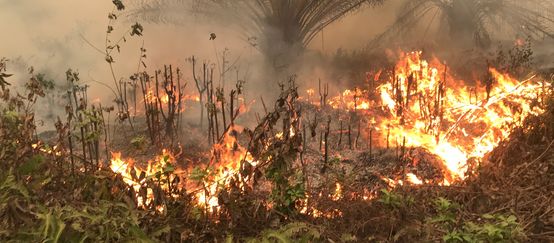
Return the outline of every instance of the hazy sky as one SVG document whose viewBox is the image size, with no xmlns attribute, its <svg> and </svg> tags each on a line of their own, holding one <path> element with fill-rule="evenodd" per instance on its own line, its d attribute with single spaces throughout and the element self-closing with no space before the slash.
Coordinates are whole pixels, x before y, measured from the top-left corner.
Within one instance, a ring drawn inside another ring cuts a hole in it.
<svg viewBox="0 0 554 243">
<path fill-rule="evenodd" d="M 84 35 L 90 41 L 102 49 L 107 21 L 107 15 L 113 6 L 110 0 L 0 0 L 0 29 L 3 34 L 0 50 L 0 56 L 6 56 L 10 57 L 21 56 L 37 65 L 46 61 L 48 65 L 56 65 L 70 61 L 79 65 L 85 65 L 99 57 L 97 53 L 80 39 L 79 34 Z M 340 47 L 353 48 L 361 47 L 376 33 L 382 30 L 392 19 L 392 11 L 395 1 L 389 1 L 382 9 L 359 12 L 327 28 L 324 33 L 326 51 L 333 51 Z M 160 38 L 160 35 L 174 36 L 179 37 L 184 36 L 188 39 L 195 39 L 204 40 L 210 30 L 202 30 L 193 26 L 180 28 L 159 26 L 147 28 L 145 38 L 146 42 L 156 41 L 153 46 L 147 46 L 155 52 L 158 44 L 166 48 L 179 45 L 178 40 L 171 38 Z M 316 37 L 310 47 L 317 49 L 321 49 L 321 37 Z"/>
</svg>

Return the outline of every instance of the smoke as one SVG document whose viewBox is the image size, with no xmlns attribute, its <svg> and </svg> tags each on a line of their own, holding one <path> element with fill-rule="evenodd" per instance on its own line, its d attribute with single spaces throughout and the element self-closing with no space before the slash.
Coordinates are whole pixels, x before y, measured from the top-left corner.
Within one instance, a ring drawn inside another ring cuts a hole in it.
<svg viewBox="0 0 554 243">
<path fill-rule="evenodd" d="M 389 0 L 379 7 L 359 10 L 328 26 L 311 41 L 305 54 L 289 65 L 283 75 L 277 77 L 259 51 L 259 39 L 249 39 L 242 31 L 239 23 L 214 21 L 215 17 L 196 15 L 174 9 L 159 9 L 179 19 L 178 24 L 154 24 L 124 12 L 120 13 L 120 18 L 114 26 L 113 39 L 117 39 L 137 21 L 145 26 L 144 37 L 132 38 L 121 45 L 121 53 L 114 53 L 114 71 L 117 79 L 126 79 L 140 68 L 139 59 L 141 46 L 147 49 L 147 71 L 152 72 L 168 63 L 180 68 L 187 83 L 187 92 L 196 93 L 191 71 L 192 64 L 186 60 L 195 55 L 200 64 L 207 61 L 214 67 L 216 83 L 224 81 L 227 90 L 231 89 L 237 79 L 247 81 L 245 90 L 247 99 L 258 99 L 262 95 L 267 105 L 278 93 L 277 81 L 285 81 L 288 75 L 297 75 L 297 83 L 303 89 L 317 87 L 318 80 L 338 86 L 335 90 L 331 88 L 331 95 L 357 78 L 362 80 L 365 72 L 378 62 L 369 58 L 362 59 L 363 53 L 358 53 L 357 58 L 349 58 L 350 64 L 335 58 L 338 49 L 346 53 L 365 48 L 372 39 L 389 28 L 394 22 L 398 12 L 405 0 Z M 89 96 L 90 100 L 101 100 L 104 105 L 111 105 L 114 95 L 105 85 L 114 87 L 111 72 L 103 54 L 109 13 L 114 9 L 110 0 L 97 1 L 81 0 L 0 0 L 0 29 L 2 36 L 0 47 L 0 57 L 7 57 L 11 60 L 8 71 L 17 74 L 8 80 L 19 87 L 28 79 L 27 69 L 33 66 L 37 72 L 44 73 L 61 87 L 65 84 L 65 71 L 70 68 L 79 71 L 82 82 L 90 85 Z M 130 1 L 125 1 L 129 9 L 135 1 Z M 215 40 L 210 40 L 210 33 L 216 34 Z M 221 11 L 220 15 L 233 14 Z M 61 104 L 56 109 L 63 111 Z M 356 72 L 358 76 L 346 74 Z M 223 55 L 227 61 L 223 65 Z M 255 105 L 261 107 L 259 100 Z"/>
<path fill-rule="evenodd" d="M 246 80 L 245 92 L 248 99 L 257 99 L 262 95 L 269 105 L 276 96 L 279 81 L 285 81 L 288 75 L 298 74 L 298 83 L 303 87 L 311 86 L 320 78 L 327 82 L 334 78 L 328 72 L 329 66 L 324 66 L 319 51 L 330 56 L 339 48 L 352 50 L 364 46 L 371 37 L 385 28 L 384 22 L 392 22 L 397 0 L 391 0 L 378 9 L 366 9 L 355 13 L 327 27 L 323 32 L 323 36 L 316 37 L 308 47 L 308 54 L 294 63 L 289 63 L 285 76 L 275 76 L 259 51 L 257 40 L 250 40 L 241 32 L 240 23 L 210 21 L 210 17 L 177 12 L 181 19 L 179 25 L 146 23 L 140 18 L 134 18 L 123 13 L 114 28 L 113 39 L 118 38 L 136 22 L 142 23 L 145 28 L 143 38 L 133 38 L 122 44 L 121 53 L 114 54 L 114 68 L 116 79 L 126 79 L 137 70 L 141 46 L 147 49 L 147 70 L 151 72 L 162 67 L 166 64 L 172 64 L 182 69 L 189 93 L 195 92 L 190 63 L 186 60 L 194 55 L 201 63 L 205 61 L 213 65 L 216 74 L 223 73 L 223 54 L 227 59 L 225 75 L 216 78 L 216 82 L 223 78 L 227 90 L 233 87 L 236 79 Z M 54 98 L 60 98 L 66 83 L 64 72 L 70 68 L 79 72 L 82 82 L 89 85 L 89 98 L 110 105 L 114 97 L 112 91 L 105 87 L 115 85 L 103 53 L 109 14 L 113 9 L 112 1 L 62 0 L 53 1 L 41 0 L 0 0 L 0 31 L 3 33 L 0 56 L 10 58 L 9 71 L 16 74 L 9 80 L 15 86 L 21 87 L 29 77 L 28 69 L 33 66 L 36 73 L 44 73 L 48 79 L 52 79 L 60 89 Z M 37 109 L 48 124 L 52 124 L 56 116 L 63 114 L 63 100 L 53 106 L 52 102 L 42 102 Z M 214 40 L 209 40 L 211 32 L 218 37 Z M 132 1 L 125 1 L 129 8 Z M 255 106 L 261 106 L 259 100 Z"/>
</svg>

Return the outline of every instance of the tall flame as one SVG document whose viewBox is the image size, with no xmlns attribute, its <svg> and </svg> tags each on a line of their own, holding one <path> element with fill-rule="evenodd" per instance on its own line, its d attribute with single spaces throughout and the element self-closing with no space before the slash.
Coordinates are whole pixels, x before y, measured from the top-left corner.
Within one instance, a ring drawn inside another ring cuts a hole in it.
<svg viewBox="0 0 554 243">
<path fill-rule="evenodd" d="M 535 103 L 552 90 L 549 83 L 530 80 L 519 81 L 493 68 L 488 69 L 489 76 L 483 81 L 470 84 L 455 78 L 449 74 L 447 65 L 435 59 L 430 62 L 423 60 L 421 51 L 400 54 L 400 58 L 390 76 L 390 81 L 377 87 L 378 101 L 374 101 L 369 98 L 374 91 L 364 91 L 359 89 L 342 91 L 339 96 L 328 98 L 328 104 L 331 108 L 362 112 L 372 119 L 369 125 L 373 130 L 379 132 L 381 139 L 399 141 L 396 146 L 423 147 L 443 160 L 444 180 L 442 184 L 447 185 L 466 178 L 468 168 L 467 163 L 470 158 L 481 158 L 509 136 L 513 128 L 521 125 L 524 119 L 530 115 L 537 115 L 545 111 Z M 308 93 L 310 97 L 315 94 L 312 88 Z M 377 80 L 384 75 L 380 70 Z M 310 102 L 316 106 L 320 103 Z M 405 175 L 415 180 L 413 176 Z"/>
<path fill-rule="evenodd" d="M 147 180 L 159 174 L 163 173 L 166 169 L 174 160 L 173 156 L 168 151 L 164 149 L 161 155 L 157 157 L 155 161 L 148 161 L 148 165 L 146 169 L 142 169 L 135 165 L 135 161 L 132 159 L 123 160 L 120 152 L 113 152 L 110 167 L 113 172 L 122 176 L 123 181 L 134 189 L 136 199 L 138 208 L 145 208 L 152 203 L 154 196 L 154 192 L 152 188 L 146 186 Z M 142 188 L 146 188 L 146 199 L 139 192 Z M 162 190 L 168 191 L 169 189 L 167 184 L 161 184 Z M 164 210 L 163 206 L 158 206 L 157 210 L 161 212 Z M 171 175 L 169 179 L 172 180 L 176 175 Z"/>
<path fill-rule="evenodd" d="M 203 188 L 196 193 L 197 204 L 202 207 L 206 208 L 210 212 L 217 212 L 221 206 L 218 198 L 218 194 L 221 190 L 221 188 L 228 188 L 235 179 L 239 184 L 240 189 L 244 189 L 244 181 L 249 178 L 244 178 L 240 171 L 244 163 L 248 163 L 252 165 L 256 164 L 245 148 L 239 145 L 235 136 L 236 132 L 234 128 L 231 128 L 229 132 L 225 133 L 221 142 L 213 146 L 212 153 L 212 159 L 213 169 L 207 168 L 208 173 L 210 178 L 204 181 L 202 186 Z"/>
<path fill-rule="evenodd" d="M 467 160 L 472 157 L 481 158 L 509 136 L 512 128 L 521 125 L 525 117 L 542 113 L 543 109 L 538 106 L 533 106 L 531 102 L 541 98 L 541 92 L 548 92 L 544 87 L 550 84 L 527 81 L 520 82 L 515 79 L 492 68 L 488 71 L 491 76 L 486 82 L 480 94 L 479 87 L 472 88 L 463 81 L 455 79 L 447 73 L 447 66 L 435 60 L 432 65 L 421 59 L 421 52 L 413 52 L 403 54 L 393 73 L 393 81 L 379 87 L 382 107 L 389 113 L 390 119 L 381 119 L 379 124 L 375 125 L 382 131 L 388 131 L 390 136 L 405 142 L 405 146 L 423 147 L 443 159 L 446 171 L 444 184 L 449 184 L 455 181 L 465 179 L 467 170 Z"/>
</svg>

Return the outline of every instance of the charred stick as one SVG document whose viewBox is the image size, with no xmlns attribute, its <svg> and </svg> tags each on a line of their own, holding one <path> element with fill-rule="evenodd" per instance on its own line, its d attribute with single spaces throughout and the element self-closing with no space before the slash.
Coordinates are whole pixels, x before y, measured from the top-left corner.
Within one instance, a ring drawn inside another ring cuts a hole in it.
<svg viewBox="0 0 554 243">
<path fill-rule="evenodd" d="M 319 141 L 319 150 L 322 151 L 323 149 L 323 132 L 320 132 Z"/>
<path fill-rule="evenodd" d="M 71 175 L 74 176 L 75 172 L 75 162 L 73 156 L 74 155 L 73 148 L 73 143 L 72 138 L 73 136 L 71 131 L 72 129 L 71 125 L 71 121 L 73 116 L 73 112 L 71 109 L 71 107 L 68 108 L 70 109 L 66 108 L 66 112 L 68 113 L 68 122 L 69 132 L 68 139 L 70 155 L 71 167 Z M 71 98 L 68 99 L 71 101 Z"/>
<path fill-rule="evenodd" d="M 263 98 L 261 95 L 260 97 L 262 104 L 262 105 L 264 109 L 265 114 L 267 115 L 268 113 L 268 111 Z"/>
<path fill-rule="evenodd" d="M 400 161 L 400 153 L 399 148 L 400 150 L 400 144 L 398 142 L 398 137 L 394 137 L 396 146 L 394 153 L 394 156 L 395 154 L 397 160 Z"/>
<path fill-rule="evenodd" d="M 97 110 L 94 105 L 92 108 L 93 115 L 95 119 L 94 120 L 92 126 L 93 124 L 93 129 L 96 136 L 94 136 L 94 145 L 93 143 L 94 149 L 96 162 L 96 166 L 99 167 L 99 159 L 100 155 L 99 150 L 99 126 L 98 122 L 100 117 Z"/>
<path fill-rule="evenodd" d="M 357 104 L 358 98 L 358 88 L 355 88 L 354 97 L 354 113 L 357 113 L 357 109 L 358 103 Z"/>
<path fill-rule="evenodd" d="M 149 107 L 150 102 L 147 97 L 148 93 L 147 84 L 147 78 L 144 73 L 140 78 L 141 89 L 143 96 L 145 112 L 148 130 L 150 137 L 151 143 L 155 145 L 155 140 L 153 131 L 152 122 L 152 115 L 150 109 L 150 105 Z"/>
<path fill-rule="evenodd" d="M 325 143 L 324 160 L 324 164 L 321 171 L 323 173 L 325 173 L 326 170 L 328 165 L 329 157 L 329 147 L 328 138 L 330 129 L 330 125 L 331 121 L 330 116 L 328 119 L 326 128 L 324 136 Z"/>
<path fill-rule="evenodd" d="M 369 135 L 369 152 L 370 162 L 371 162 L 373 158 L 372 154 L 372 150 L 373 146 L 372 145 L 372 140 L 373 130 L 374 129 L 370 128 Z"/>
<path fill-rule="evenodd" d="M 324 109 L 323 104 L 324 106 L 322 93 L 321 86 L 321 79 L 318 79 L 318 91 L 320 98 L 320 106 L 323 110 L 323 107 Z"/>
<path fill-rule="evenodd" d="M 405 149 L 406 139 L 404 136 L 403 139 L 401 151 L 401 155 L 399 159 L 402 164 L 403 168 L 403 175 L 406 175 L 406 164 L 404 163 Z"/>
<path fill-rule="evenodd" d="M 343 122 L 344 121 L 340 120 L 339 138 L 338 144 L 337 146 L 340 150 L 340 148 L 342 141 L 343 126 Z"/>
<path fill-rule="evenodd" d="M 219 121 L 217 113 L 217 108 L 216 104 L 217 98 L 216 101 L 213 101 L 212 99 L 213 105 L 212 103 L 213 109 L 213 115 L 215 119 L 215 137 L 219 137 Z M 213 84 L 212 82 L 210 86 L 212 95 L 213 95 L 214 90 L 213 88 Z"/>
<path fill-rule="evenodd" d="M 414 83 L 414 73 L 411 73 L 409 77 L 408 78 L 408 82 L 407 86 L 406 95 L 405 106 L 408 107 L 409 107 L 409 104 L 412 87 Z"/>
<path fill-rule="evenodd" d="M 386 148 L 389 149 L 390 147 L 389 143 L 390 135 L 390 127 L 388 124 L 387 129 L 387 133 L 386 144 Z"/>
<path fill-rule="evenodd" d="M 355 147 L 357 150 L 358 146 L 358 143 L 361 131 L 361 121 L 358 121 L 358 125 L 357 134 L 355 141 Z"/>
<path fill-rule="evenodd" d="M 235 119 L 234 112 L 234 104 L 236 91 L 235 90 L 231 90 L 230 95 L 230 113 L 231 115 L 230 120 L 231 118 L 230 125 L 231 127 L 234 126 L 234 117 Z"/>
<path fill-rule="evenodd" d="M 223 87 L 217 88 L 216 91 L 217 101 L 219 101 L 222 115 L 223 129 L 224 130 L 227 126 L 226 116 L 225 107 L 225 97 L 224 86 Z M 224 132 L 226 131 L 222 131 L 222 133 L 226 133 Z M 224 85 L 224 83 L 222 84 Z"/>
<path fill-rule="evenodd" d="M 206 65 L 204 62 L 203 67 L 203 80 L 199 79 L 196 74 L 196 60 L 194 56 L 192 56 L 192 68 L 193 78 L 195 82 L 199 95 L 200 110 L 201 114 L 200 119 L 200 125 L 201 129 L 203 128 L 204 110 L 203 95 L 206 89 L 206 84 L 205 86 L 206 80 Z"/>
<path fill-rule="evenodd" d="M 137 79 L 136 75 L 135 78 L 133 81 L 133 97 L 134 113 L 135 118 L 137 114 L 137 81 L 136 77 Z"/>
<path fill-rule="evenodd" d="M 159 78 L 158 76 L 160 71 L 156 71 L 155 74 L 155 89 L 156 93 L 155 98 L 157 101 L 157 105 L 156 107 L 159 113 L 161 113 L 163 119 L 165 120 L 167 119 L 163 108 L 163 104 L 161 101 L 160 95 L 159 92 Z"/>
<path fill-rule="evenodd" d="M 123 99 L 122 104 L 124 107 L 125 112 L 125 116 L 127 117 L 129 123 L 132 130 L 134 131 L 134 127 L 130 117 L 129 107 L 127 97 L 127 82 L 123 82 Z M 85 99 L 86 101 L 86 98 Z"/>
<path fill-rule="evenodd" d="M 312 141 L 314 141 L 317 134 L 316 127 L 317 129 L 317 115 L 314 114 L 314 118 L 312 124 L 311 122 L 310 126 Z"/>
<path fill-rule="evenodd" d="M 348 141 L 349 149 L 353 150 L 351 149 L 353 148 L 352 145 L 352 139 L 351 135 L 352 133 L 352 129 L 351 129 L 352 127 L 350 122 L 349 121 L 348 128 Z"/>
<path fill-rule="evenodd" d="M 328 161 L 329 148 L 328 137 L 330 132 L 330 128 L 331 120 L 329 116 L 327 123 L 327 125 L 325 133 L 325 161 L 326 165 Z"/>
<path fill-rule="evenodd" d="M 183 103 L 182 105 L 183 99 L 183 89 L 186 88 L 187 83 L 185 83 L 182 87 L 181 84 L 181 75 L 180 70 L 181 69 L 177 68 L 177 78 L 178 96 L 178 100 L 177 113 L 178 115 L 176 127 L 177 130 L 180 131 L 180 127 L 182 118 L 182 111 Z M 180 137 L 181 132 L 178 132 L 177 135 L 178 136 Z"/>
<path fill-rule="evenodd" d="M 308 178 L 308 173 L 306 164 L 304 160 L 304 152 L 307 150 L 308 146 L 307 142 L 306 125 L 304 124 L 302 124 L 302 137 L 303 141 L 302 148 L 300 152 L 300 159 L 302 167 L 303 178 L 303 182 L 307 185 L 306 186 L 307 191 L 310 191 L 310 182 Z"/>
<path fill-rule="evenodd" d="M 323 110 L 326 106 L 326 102 L 329 90 L 328 85 L 328 83 L 325 84 L 322 91 L 321 83 L 321 79 L 319 79 L 318 92 L 319 90 L 320 100 L 320 106 Z"/>
<path fill-rule="evenodd" d="M 106 157 L 106 160 L 109 161 L 109 153 L 108 136 L 108 129 L 110 128 L 107 128 L 104 115 L 104 111 L 102 106 L 100 103 L 100 116 L 102 120 L 102 128 L 104 132 L 104 141 Z"/>
<path fill-rule="evenodd" d="M 305 150 L 307 150 L 308 146 L 307 140 L 306 129 L 306 125 L 304 124 L 302 124 L 302 137 L 303 141 L 302 148 L 300 155 L 301 159 L 301 162 L 303 162 L 303 155 Z"/>
<path fill-rule="evenodd" d="M 81 142 L 83 157 L 85 161 L 86 159 L 86 150 L 85 131 L 83 125 L 80 125 L 80 128 Z M 80 124 L 82 124 L 83 123 L 82 114 L 81 114 L 79 106 L 80 106 L 76 96 L 75 92 L 74 90 L 74 95 L 75 103 L 77 104 L 76 109 L 77 109 L 76 111 L 78 115 L 77 116 L 79 123 Z M 87 171 L 87 167 L 85 165 L 85 172 Z"/>
</svg>

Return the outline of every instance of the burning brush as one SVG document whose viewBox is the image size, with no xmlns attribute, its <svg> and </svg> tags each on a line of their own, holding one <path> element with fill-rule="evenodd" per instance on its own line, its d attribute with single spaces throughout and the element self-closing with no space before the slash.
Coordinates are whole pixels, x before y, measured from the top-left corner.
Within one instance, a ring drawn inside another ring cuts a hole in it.
<svg viewBox="0 0 554 243">
<path fill-rule="evenodd" d="M 521 125 L 526 117 L 544 112 L 540 105 L 543 97 L 551 91 L 551 84 L 537 81 L 533 78 L 521 82 L 490 67 L 488 71 L 490 79 L 472 84 L 454 78 L 448 72 L 448 67 L 436 59 L 430 62 L 423 60 L 421 51 L 401 53 L 400 60 L 392 71 L 388 82 L 377 87 L 380 96 L 378 100 L 370 100 L 370 91 L 346 90 L 340 96 L 330 98 L 328 103 L 332 108 L 358 112 L 364 115 L 370 128 L 367 137 L 373 140 L 385 141 L 387 149 L 392 141 L 396 141 L 396 146 L 401 148 L 414 147 L 423 148 L 440 158 L 442 162 L 439 166 L 443 171 L 443 181 L 439 184 L 446 185 L 467 178 L 468 162 L 473 157 L 479 163 L 485 155 L 510 135 L 512 129 Z M 421 184 L 425 182 L 414 174 L 406 174 L 402 176 L 413 184 Z M 399 180 L 391 180 L 397 184 L 401 184 Z M 399 154 L 406 155 L 406 151 Z M 378 146 L 384 144 L 377 142 Z"/>
</svg>

